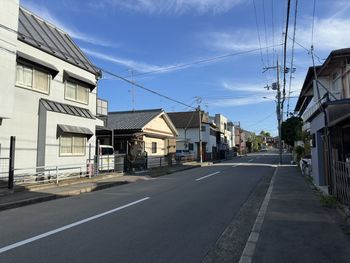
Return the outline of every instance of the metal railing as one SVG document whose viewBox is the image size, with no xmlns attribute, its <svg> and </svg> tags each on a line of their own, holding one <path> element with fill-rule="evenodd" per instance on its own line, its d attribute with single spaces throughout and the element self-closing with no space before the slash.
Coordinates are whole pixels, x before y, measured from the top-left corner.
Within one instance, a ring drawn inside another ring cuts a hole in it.
<svg viewBox="0 0 350 263">
<path fill-rule="evenodd" d="M 147 159 L 147 168 L 153 168 L 169 166 L 173 165 L 175 162 L 175 158 L 166 156 L 148 156 Z"/>
<path fill-rule="evenodd" d="M 9 169 L 10 158 L 0 158 L 0 181 L 5 182 L 7 182 L 8 181 Z M 5 185 L 5 183 L 1 183 L 0 186 L 0 187 L 3 186 L 7 186 L 7 184 Z"/>
<path fill-rule="evenodd" d="M 333 161 L 333 192 L 334 194 L 340 202 L 346 205 L 350 206 L 350 163 L 348 162 Z"/>
<path fill-rule="evenodd" d="M 75 164 L 55 166 L 42 166 L 36 167 L 20 168 L 14 169 L 14 181 L 15 185 L 33 184 L 40 183 L 54 183 L 58 184 L 61 181 L 71 179 L 79 178 L 88 176 L 87 170 L 88 171 L 86 163 L 82 164 Z"/>
</svg>

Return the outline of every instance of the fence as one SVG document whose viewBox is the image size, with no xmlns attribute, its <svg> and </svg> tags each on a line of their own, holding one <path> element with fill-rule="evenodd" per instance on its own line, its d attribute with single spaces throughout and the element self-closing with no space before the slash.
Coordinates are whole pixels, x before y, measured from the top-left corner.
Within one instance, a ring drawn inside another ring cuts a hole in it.
<svg viewBox="0 0 350 263">
<path fill-rule="evenodd" d="M 62 181 L 85 177 L 91 178 L 103 174 L 114 172 L 125 172 L 125 155 L 116 154 L 111 156 L 97 156 L 93 159 L 89 160 L 85 163 L 72 164 L 66 165 L 58 165 L 44 166 L 20 168 L 16 168 L 13 170 L 14 176 L 13 181 L 16 186 L 42 183 L 55 183 L 57 184 Z M 9 180 L 9 170 L 10 158 L 0 158 L 0 187 L 7 187 Z"/>
<path fill-rule="evenodd" d="M 346 205 L 350 206 L 350 163 L 346 162 L 334 161 L 333 164 L 333 173 L 334 179 L 333 188 L 333 192 L 339 201 Z"/>
<path fill-rule="evenodd" d="M 0 158 L 0 187 L 7 187 L 8 178 L 9 174 L 9 168 L 10 158 Z"/>
</svg>

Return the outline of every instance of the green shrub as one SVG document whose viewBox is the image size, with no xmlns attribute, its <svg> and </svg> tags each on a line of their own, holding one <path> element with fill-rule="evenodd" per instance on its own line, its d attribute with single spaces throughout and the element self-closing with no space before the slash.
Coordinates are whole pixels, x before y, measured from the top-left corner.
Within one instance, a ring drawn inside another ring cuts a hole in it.
<svg viewBox="0 0 350 263">
<path fill-rule="evenodd" d="M 297 157 L 297 162 L 300 163 L 298 162 L 302 159 L 301 158 L 305 156 L 305 148 L 301 146 L 296 146 L 298 147 L 295 147 L 294 151 Z"/>
</svg>

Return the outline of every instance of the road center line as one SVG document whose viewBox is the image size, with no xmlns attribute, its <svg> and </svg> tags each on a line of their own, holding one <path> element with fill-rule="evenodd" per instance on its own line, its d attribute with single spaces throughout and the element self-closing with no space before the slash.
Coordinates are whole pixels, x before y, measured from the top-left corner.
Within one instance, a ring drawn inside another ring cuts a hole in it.
<svg viewBox="0 0 350 263">
<path fill-rule="evenodd" d="M 23 240 L 7 246 L 0 248 L 0 254 L 4 253 L 5 252 L 16 248 L 27 244 L 41 239 L 55 234 L 66 230 L 77 226 L 88 222 L 99 218 L 116 212 L 121 210 L 144 201 L 148 200 L 151 197 L 146 197 L 127 204 L 113 209 L 96 215 L 67 225 L 47 232 L 27 239 Z"/>
<path fill-rule="evenodd" d="M 201 177 L 195 180 L 198 181 L 199 181 L 207 178 L 217 174 L 221 172 L 220 171 L 216 171 L 218 172 L 215 172 L 211 174 Z"/>
</svg>

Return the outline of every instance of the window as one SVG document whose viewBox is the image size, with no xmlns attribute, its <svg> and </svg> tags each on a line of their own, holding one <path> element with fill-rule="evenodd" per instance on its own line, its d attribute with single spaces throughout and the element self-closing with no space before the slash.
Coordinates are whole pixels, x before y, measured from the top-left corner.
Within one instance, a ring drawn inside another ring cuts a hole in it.
<svg viewBox="0 0 350 263">
<path fill-rule="evenodd" d="M 80 85 L 79 84 L 67 81 L 66 80 L 65 95 L 65 99 L 74 101 L 86 104 L 88 104 L 89 93 L 89 89 Z"/>
<path fill-rule="evenodd" d="M 49 93 L 50 80 L 50 76 L 48 73 L 44 72 L 32 67 L 20 64 L 17 64 L 16 71 L 16 85 L 27 88 L 31 89 L 47 94 Z"/>
<path fill-rule="evenodd" d="M 97 99 L 97 115 L 107 116 L 108 114 L 108 102 L 100 99 Z"/>
<path fill-rule="evenodd" d="M 193 151 L 194 149 L 194 144 L 193 143 L 189 143 L 188 145 L 189 149 L 189 151 Z"/>
<path fill-rule="evenodd" d="M 157 153 L 157 143 L 156 142 L 152 142 L 152 153 Z"/>
<path fill-rule="evenodd" d="M 204 132 L 206 131 L 206 126 L 201 125 L 203 126 L 201 126 L 201 131 Z"/>
<path fill-rule="evenodd" d="M 86 143 L 86 137 L 78 136 L 61 136 L 60 139 L 60 156 L 70 155 L 81 156 L 81 155 L 85 155 Z"/>
</svg>

